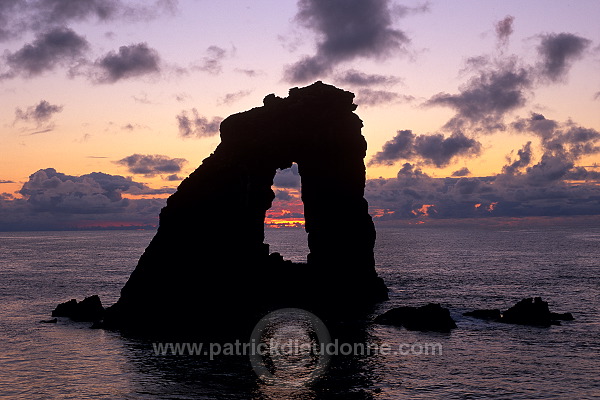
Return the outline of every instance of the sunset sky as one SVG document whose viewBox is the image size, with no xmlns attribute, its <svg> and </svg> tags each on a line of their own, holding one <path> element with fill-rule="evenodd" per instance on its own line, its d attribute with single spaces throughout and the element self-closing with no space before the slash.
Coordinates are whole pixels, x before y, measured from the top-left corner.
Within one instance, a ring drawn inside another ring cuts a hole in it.
<svg viewBox="0 0 600 400">
<path fill-rule="evenodd" d="M 270 93 L 285 97 L 289 88 L 321 80 L 353 92 L 368 144 L 366 197 L 377 220 L 425 222 L 429 219 L 502 217 L 507 218 L 600 215 L 600 3 L 596 0 L 563 1 L 551 0 L 505 1 L 280 0 L 224 1 L 193 0 L 5 0 L 0 3 L 0 133 L 0 230 L 77 228 L 128 225 L 154 225 L 166 198 L 219 144 L 218 123 L 228 115 L 262 105 L 262 98 Z M 297 171 L 287 170 L 277 176 L 272 220 L 297 221 L 302 215 Z M 333 214 L 339 198 L 330 193 Z"/>
</svg>

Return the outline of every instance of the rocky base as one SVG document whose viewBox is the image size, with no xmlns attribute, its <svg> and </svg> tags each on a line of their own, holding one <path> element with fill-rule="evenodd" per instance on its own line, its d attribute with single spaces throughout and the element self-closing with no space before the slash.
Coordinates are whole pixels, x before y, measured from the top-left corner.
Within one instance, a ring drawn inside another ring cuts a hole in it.
<svg viewBox="0 0 600 400">
<path fill-rule="evenodd" d="M 248 268 L 245 275 L 233 277 L 223 274 L 214 279 L 219 282 L 227 282 L 226 289 L 216 293 L 209 291 L 189 291 L 182 289 L 181 293 L 172 296 L 167 302 L 117 303 L 107 309 L 101 327 L 108 329 L 116 329 L 133 334 L 167 336 L 173 335 L 225 339 L 232 340 L 238 338 L 247 339 L 258 321 L 271 311 L 283 308 L 300 308 L 318 315 L 328 326 L 343 321 L 365 319 L 372 312 L 374 304 L 387 300 L 387 288 L 379 276 L 359 281 L 329 274 L 310 264 L 293 263 L 281 260 L 274 263 L 272 257 L 271 262 L 255 268 Z"/>
<path fill-rule="evenodd" d="M 574 319 L 571 313 L 557 313 L 549 311 L 548 303 L 543 301 L 541 297 L 527 298 L 523 299 L 507 310 L 503 312 L 497 309 L 482 309 L 464 313 L 463 315 L 481 319 L 486 319 L 498 322 L 513 324 L 548 327 L 552 325 L 560 325 L 560 321 L 569 321 Z"/>
<path fill-rule="evenodd" d="M 311 301 L 307 301 L 304 290 L 309 281 L 296 280 L 296 285 L 281 285 L 275 288 L 271 296 L 256 294 L 250 305 L 242 303 L 214 305 L 212 313 L 202 312 L 195 314 L 188 313 L 186 304 L 176 309 L 168 310 L 161 308 L 146 308 L 147 312 L 139 314 L 127 320 L 115 320 L 121 313 L 112 314 L 117 304 L 105 310 L 96 294 L 78 302 L 74 299 L 58 305 L 52 313 L 52 317 L 68 317 L 75 321 L 93 322 L 92 328 L 119 329 L 126 333 L 147 336 L 171 336 L 223 340 L 236 338 L 247 339 L 258 320 L 271 311 L 282 308 L 299 308 L 315 312 L 331 329 L 347 329 L 348 325 L 340 322 L 356 321 L 364 327 L 364 317 L 372 311 L 371 307 L 364 307 L 364 299 L 358 300 L 347 297 L 341 297 L 341 293 L 332 293 L 325 290 L 329 284 L 314 282 Z M 496 322 L 543 327 L 554 325 L 560 325 L 560 321 L 570 321 L 575 319 L 571 313 L 557 313 L 549 311 L 548 303 L 537 297 L 523 299 L 502 313 L 499 309 L 480 309 L 466 312 L 462 315 Z M 431 303 L 418 307 L 403 306 L 391 309 L 376 317 L 373 322 L 377 324 L 397 326 L 415 331 L 448 332 L 458 327 L 447 309 L 436 303 Z M 387 299 L 387 290 L 381 281 L 378 291 L 371 293 L 371 301 Z M 296 267 L 306 267 L 306 264 L 297 264 L 285 261 L 291 272 Z M 58 319 L 54 319 L 41 321 L 41 323 L 56 323 Z M 263 279 L 270 279 L 265 276 L 260 276 L 255 283 Z M 351 308 L 352 312 L 343 312 Z M 286 275 L 291 279 L 293 275 Z"/>
</svg>

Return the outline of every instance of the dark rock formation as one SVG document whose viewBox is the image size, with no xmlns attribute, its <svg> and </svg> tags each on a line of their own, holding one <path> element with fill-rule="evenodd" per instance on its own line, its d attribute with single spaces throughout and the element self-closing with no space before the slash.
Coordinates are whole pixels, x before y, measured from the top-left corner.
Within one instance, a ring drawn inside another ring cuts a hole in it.
<svg viewBox="0 0 600 400">
<path fill-rule="evenodd" d="M 102 320 L 105 310 L 101 303 L 100 298 L 96 295 L 88 297 L 78 303 L 76 299 L 72 299 L 66 302 L 59 304 L 52 313 L 52 317 L 67 317 L 75 321 L 85 321 L 92 322 Z"/>
<path fill-rule="evenodd" d="M 43 320 L 39 321 L 40 323 L 53 324 L 58 322 L 58 319 L 56 318 L 52 318 L 54 319 Z"/>
<path fill-rule="evenodd" d="M 405 306 L 391 309 L 375 318 L 374 322 L 379 324 L 392 325 L 400 327 L 403 326 L 409 330 L 427 331 L 448 332 L 452 329 L 457 328 L 455 322 L 450 315 L 449 310 L 443 307 L 439 304 L 430 303 L 420 307 L 413 307 Z"/>
<path fill-rule="evenodd" d="M 159 229 L 122 291 L 119 301 L 108 309 L 104 322 L 106 327 L 155 330 L 157 318 L 163 327 L 176 330 L 189 329 L 210 330 L 221 324 L 234 325 L 253 321 L 269 309 L 294 306 L 333 315 L 341 315 L 386 299 L 388 290 L 375 272 L 373 250 L 375 239 L 375 229 L 364 198 L 366 141 L 361 133 L 362 122 L 354 112 L 353 94 L 319 82 L 307 87 L 291 89 L 286 99 L 271 94 L 265 97 L 263 106 L 228 117 L 220 124 L 221 144 L 179 187 L 161 211 Z M 306 265 L 285 261 L 277 254 L 269 255 L 269 245 L 264 243 L 264 218 L 275 196 L 271 188 L 276 170 L 290 167 L 294 161 L 298 164 L 310 254 Z"/>
<path fill-rule="evenodd" d="M 463 315 L 483 319 L 490 319 L 499 322 L 514 324 L 537 326 L 547 327 L 553 325 L 560 325 L 560 320 L 567 321 L 574 319 L 571 313 L 558 313 L 550 312 L 547 302 L 543 301 L 540 296 L 533 298 L 526 298 L 522 300 L 502 313 L 498 310 L 476 310 L 464 313 Z"/>
<path fill-rule="evenodd" d="M 560 325 L 560 323 L 554 316 L 562 316 L 561 314 L 551 313 L 548 306 L 548 303 L 542 300 L 540 296 L 535 298 L 526 298 L 522 300 L 502 313 L 501 322 L 516 324 L 540 326 Z M 569 313 L 565 313 L 572 319 L 572 315 Z"/>
</svg>

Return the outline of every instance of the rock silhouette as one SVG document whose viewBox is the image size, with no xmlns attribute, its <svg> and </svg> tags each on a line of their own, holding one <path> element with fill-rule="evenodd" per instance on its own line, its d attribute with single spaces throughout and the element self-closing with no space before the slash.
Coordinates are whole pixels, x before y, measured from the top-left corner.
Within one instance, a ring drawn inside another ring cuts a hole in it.
<svg viewBox="0 0 600 400">
<path fill-rule="evenodd" d="M 220 124 L 221 142 L 215 151 L 182 183 L 161 211 L 158 230 L 123 289 L 117 303 L 108 308 L 104 320 L 104 327 L 143 330 L 207 331 L 220 326 L 242 326 L 255 320 L 266 311 L 281 307 L 299 307 L 339 318 L 387 298 L 387 289 L 376 273 L 373 250 L 376 234 L 364 195 L 366 142 L 361 132 L 362 122 L 354 112 L 354 94 L 317 81 L 308 87 L 291 89 L 286 99 L 271 94 L 265 97 L 262 106 L 230 116 Z M 278 253 L 269 254 L 269 246 L 264 241 L 264 218 L 275 196 L 271 188 L 277 169 L 290 168 L 295 161 L 298 165 L 310 253 L 305 264 L 284 261 Z"/>
<path fill-rule="evenodd" d="M 464 313 L 465 316 L 470 316 L 481 319 L 487 319 L 499 322 L 514 324 L 535 326 L 548 327 L 552 325 L 560 325 L 560 321 L 569 321 L 574 319 L 571 313 L 559 313 L 551 312 L 547 302 L 543 301 L 541 297 L 524 298 L 502 313 L 496 309 L 484 309 L 476 310 Z"/>
<path fill-rule="evenodd" d="M 418 307 L 404 306 L 391 309 L 380 315 L 375 318 L 374 322 L 379 324 L 392 325 L 400 327 L 404 326 L 408 330 L 427 331 L 444 332 L 448 332 L 457 327 L 455 322 L 452 318 L 448 309 L 443 307 L 439 304 L 435 303 L 430 303 L 426 305 Z"/>
<path fill-rule="evenodd" d="M 86 322 L 84 321 L 91 322 L 102 320 L 105 310 L 101 303 L 100 299 L 98 295 L 94 295 L 85 298 L 78 303 L 76 299 L 72 299 L 66 302 L 59 304 L 52 312 L 52 317 L 67 317 L 75 321 Z"/>
</svg>

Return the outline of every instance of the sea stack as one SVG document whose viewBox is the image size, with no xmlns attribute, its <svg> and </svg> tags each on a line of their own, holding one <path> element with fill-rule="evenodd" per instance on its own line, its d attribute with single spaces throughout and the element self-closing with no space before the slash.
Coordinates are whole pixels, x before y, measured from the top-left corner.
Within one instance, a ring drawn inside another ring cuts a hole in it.
<svg viewBox="0 0 600 400">
<path fill-rule="evenodd" d="M 317 81 L 308 87 L 291 89 L 287 98 L 281 98 L 271 94 L 264 98 L 263 106 L 229 116 L 220 125 L 221 144 L 178 188 L 161 211 L 158 231 L 122 290 L 118 302 L 106 310 L 104 327 L 144 331 L 193 332 L 250 327 L 267 312 L 282 307 L 304 308 L 327 318 L 347 318 L 387 298 L 387 288 L 376 273 L 373 250 L 376 234 L 364 195 L 366 141 L 361 132 L 362 122 L 354 112 L 353 93 Z M 298 164 L 309 250 L 306 263 L 292 263 L 270 253 L 268 244 L 264 243 L 264 220 L 275 196 L 271 187 L 277 170 L 291 167 L 294 162 Z"/>
</svg>

